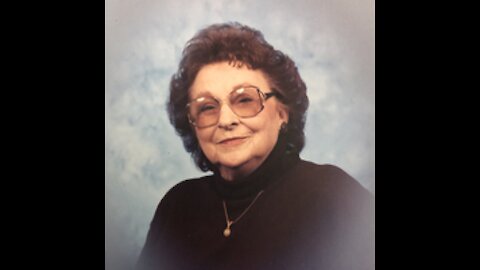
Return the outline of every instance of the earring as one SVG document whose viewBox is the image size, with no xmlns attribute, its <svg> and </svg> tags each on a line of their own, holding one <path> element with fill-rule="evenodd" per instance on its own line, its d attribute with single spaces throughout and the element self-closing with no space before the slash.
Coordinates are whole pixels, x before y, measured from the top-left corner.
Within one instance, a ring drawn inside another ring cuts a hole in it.
<svg viewBox="0 0 480 270">
<path fill-rule="evenodd" d="M 281 125 L 280 129 L 280 133 L 286 133 L 287 131 L 287 123 L 285 122 L 284 121 Z"/>
</svg>

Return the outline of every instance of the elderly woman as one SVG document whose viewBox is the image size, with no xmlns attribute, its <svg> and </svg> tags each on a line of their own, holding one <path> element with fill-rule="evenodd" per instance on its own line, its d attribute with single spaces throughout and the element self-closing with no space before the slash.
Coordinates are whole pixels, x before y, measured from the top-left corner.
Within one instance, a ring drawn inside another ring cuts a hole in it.
<svg viewBox="0 0 480 270">
<path fill-rule="evenodd" d="M 198 33 L 186 44 L 177 73 L 172 77 L 168 105 L 170 120 L 196 164 L 203 171 L 212 171 L 211 175 L 181 182 L 168 191 L 157 208 L 138 262 L 138 269 L 374 269 L 374 197 L 355 180 L 341 169 L 331 165 L 320 165 L 300 159 L 299 154 L 304 146 L 305 115 L 308 105 L 305 84 L 302 80 L 294 63 L 290 58 L 267 43 L 259 31 L 237 23 L 211 25 Z"/>
</svg>

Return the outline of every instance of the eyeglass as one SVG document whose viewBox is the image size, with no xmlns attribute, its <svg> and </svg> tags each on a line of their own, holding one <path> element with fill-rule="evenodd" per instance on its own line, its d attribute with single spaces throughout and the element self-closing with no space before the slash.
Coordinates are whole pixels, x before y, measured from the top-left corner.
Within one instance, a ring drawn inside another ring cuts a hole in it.
<svg viewBox="0 0 480 270">
<path fill-rule="evenodd" d="M 274 92 L 264 93 L 258 88 L 253 86 L 248 86 L 233 90 L 228 96 L 228 104 L 232 111 L 238 116 L 244 118 L 250 118 L 255 116 L 263 110 L 265 101 L 269 98 L 276 95 Z M 199 128 L 203 128 L 215 125 L 219 120 L 222 101 L 215 98 L 207 96 L 208 97 L 199 97 L 189 102 L 186 106 L 188 113 L 188 117 L 191 124 Z"/>
</svg>

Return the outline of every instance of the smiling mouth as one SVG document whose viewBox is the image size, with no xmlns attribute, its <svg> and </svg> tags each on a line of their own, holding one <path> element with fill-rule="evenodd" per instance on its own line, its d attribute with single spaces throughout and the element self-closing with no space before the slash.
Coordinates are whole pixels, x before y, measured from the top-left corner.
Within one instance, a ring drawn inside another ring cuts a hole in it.
<svg viewBox="0 0 480 270">
<path fill-rule="evenodd" d="M 218 144 L 226 146 L 235 146 L 243 143 L 247 138 L 248 137 L 240 137 L 236 138 L 226 139 L 219 142 Z"/>
</svg>

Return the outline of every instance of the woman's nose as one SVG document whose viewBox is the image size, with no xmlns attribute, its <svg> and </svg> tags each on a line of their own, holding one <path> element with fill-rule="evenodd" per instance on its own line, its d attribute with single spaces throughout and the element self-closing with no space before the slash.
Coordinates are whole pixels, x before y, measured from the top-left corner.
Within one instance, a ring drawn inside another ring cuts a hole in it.
<svg viewBox="0 0 480 270">
<path fill-rule="evenodd" d="M 224 104 L 221 108 L 219 114 L 218 126 L 224 128 L 232 127 L 234 125 L 238 125 L 239 121 L 239 118 L 227 104 Z"/>
</svg>

